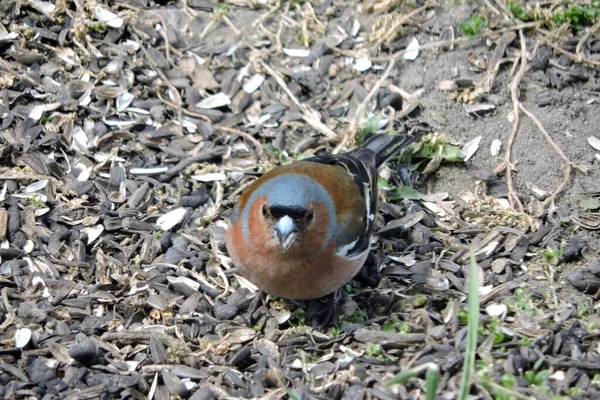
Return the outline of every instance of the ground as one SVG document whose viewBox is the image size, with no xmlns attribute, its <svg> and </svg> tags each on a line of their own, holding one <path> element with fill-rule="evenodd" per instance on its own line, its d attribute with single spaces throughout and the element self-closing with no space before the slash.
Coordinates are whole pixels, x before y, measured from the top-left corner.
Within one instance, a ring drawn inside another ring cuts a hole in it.
<svg viewBox="0 0 600 400">
<path fill-rule="evenodd" d="M 0 394 L 7 398 L 190 398 L 345 399 L 444 398 L 545 399 L 598 397 L 598 320 L 596 300 L 600 218 L 598 157 L 600 116 L 598 101 L 598 3 L 590 1 L 536 4 L 496 1 L 222 1 L 26 2 L 9 0 L 0 5 L 0 174 L 2 207 L 0 211 L 0 292 Z M 249 315 L 257 288 L 238 274 L 225 248 L 224 235 L 233 207 L 243 190 L 264 171 L 319 152 L 345 152 L 360 144 L 364 133 L 393 131 L 415 135 L 420 143 L 381 169 L 378 229 L 365 267 L 343 288 L 336 325 L 321 325 L 329 299 L 299 302 L 269 296 Z M 482 138 L 470 159 L 443 160 L 438 167 L 424 170 L 438 152 L 457 152 L 478 137 Z M 416 56 L 405 60 L 405 48 L 414 37 L 422 48 Z M 386 99 L 403 97 L 402 107 L 385 106 Z M 518 129 L 513 132 L 514 108 L 520 104 Z M 490 153 L 494 140 L 502 143 L 497 156 Z M 476 106 L 490 106 L 487 111 L 470 111 Z M 381 115 L 390 121 L 376 128 Z M 572 166 L 561 191 L 567 165 Z M 406 371 L 411 377 L 392 381 Z"/>
</svg>

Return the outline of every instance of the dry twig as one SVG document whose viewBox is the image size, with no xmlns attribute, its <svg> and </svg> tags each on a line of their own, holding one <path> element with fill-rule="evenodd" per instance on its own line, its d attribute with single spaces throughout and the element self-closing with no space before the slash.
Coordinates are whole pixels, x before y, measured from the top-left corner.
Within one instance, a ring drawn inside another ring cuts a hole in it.
<svg viewBox="0 0 600 400">
<path fill-rule="evenodd" d="M 523 206 L 518 197 L 514 189 L 512 178 L 512 163 L 511 159 L 512 147 L 518 131 L 520 119 L 519 116 L 519 85 L 527 69 L 527 63 L 526 42 L 522 30 L 520 30 L 519 35 L 521 44 L 520 65 L 519 71 L 518 71 L 510 85 L 510 90 L 513 107 L 513 123 L 511 135 L 510 134 L 505 154 L 504 164 L 506 167 L 506 171 L 508 191 L 508 198 L 512 207 L 517 209 L 518 212 L 523 212 Z"/>
<path fill-rule="evenodd" d="M 582 37 L 578 43 L 576 47 L 576 55 L 580 58 L 581 62 L 585 59 L 584 55 L 583 54 L 583 46 L 585 45 L 592 35 L 594 35 L 596 31 L 600 28 L 600 21 L 594 25 L 586 30 L 586 32 Z"/>
<path fill-rule="evenodd" d="M 237 28 L 233 22 L 226 16 L 228 15 L 222 15 L 222 18 L 232 30 L 235 34 L 237 36 L 242 36 L 242 32 L 238 29 Z"/>
<path fill-rule="evenodd" d="M 222 155 L 226 153 L 227 149 L 225 146 L 217 146 L 211 148 L 205 149 L 198 153 L 190 157 L 186 158 L 182 160 L 174 166 L 169 168 L 168 171 L 161 175 L 160 179 L 164 181 L 168 181 L 178 174 L 184 169 L 192 164 L 207 161 Z"/>
<path fill-rule="evenodd" d="M 595 66 L 600 66 L 600 62 L 586 57 L 584 57 L 580 54 L 575 54 L 563 49 L 552 42 L 548 37 L 544 37 L 544 42 L 549 46 L 560 53 L 566 55 L 570 59 L 575 62 L 580 63 L 584 63 Z"/>
<path fill-rule="evenodd" d="M 519 108 L 533 121 L 543 135 L 546 140 L 558 155 L 562 158 L 565 163 L 564 177 L 563 181 L 555 190 L 552 194 L 550 198 L 550 212 L 554 211 L 554 201 L 556 196 L 562 192 L 567 185 L 569 181 L 571 173 L 572 167 L 572 163 L 562 150 L 553 140 L 542 124 L 536 116 L 524 108 L 522 104 L 519 104 Z"/>
<path fill-rule="evenodd" d="M 481 81 L 477 83 L 476 87 L 474 89 L 467 97 L 468 102 L 473 102 L 480 98 L 483 95 L 489 93 L 493 85 L 494 79 L 497 75 L 499 68 L 502 63 L 503 57 L 509 44 L 515 39 L 516 35 L 514 32 L 510 31 L 503 34 L 498 43 L 489 64 L 485 74 Z M 520 33 L 522 36 L 522 29 Z"/>
<path fill-rule="evenodd" d="M 240 130 L 228 127 L 220 126 L 216 125 L 218 126 L 215 126 L 216 129 L 231 133 L 245 138 L 253 144 L 257 152 L 257 156 L 261 157 L 263 153 L 262 146 L 259 141 L 249 134 Z"/>
<path fill-rule="evenodd" d="M 202 119 L 207 122 L 212 122 L 210 118 L 205 115 L 185 109 L 181 108 L 182 113 L 192 117 L 194 117 Z M 175 109 L 179 108 L 178 107 L 177 105 L 173 103 L 168 100 L 163 98 L 161 93 L 157 90 L 157 96 L 161 102 Z"/>
<path fill-rule="evenodd" d="M 398 93 L 402 96 L 404 105 L 401 111 L 396 117 L 399 119 L 401 119 L 409 115 L 422 104 L 420 100 L 424 92 L 424 88 L 418 89 L 411 93 L 409 93 L 393 84 L 388 84 L 388 89 L 392 92 Z"/>
<path fill-rule="evenodd" d="M 453 39 L 436 41 L 420 45 L 418 50 L 425 50 L 465 43 L 482 39 L 480 38 L 496 36 L 511 31 L 517 31 L 522 29 L 535 28 L 542 24 L 542 21 L 534 21 L 516 25 L 514 26 L 493 31 L 483 33 L 476 38 L 472 38 L 467 36 Z M 404 55 L 409 50 L 404 49 L 396 52 L 392 55 L 387 57 L 373 57 L 369 59 L 374 62 L 383 62 L 387 61 L 391 58 L 398 58 Z"/>
<path fill-rule="evenodd" d="M 492 3 L 488 0 L 484 0 L 485 5 L 494 13 L 499 16 L 502 16 L 502 13 L 496 9 Z"/>
<path fill-rule="evenodd" d="M 30 77 L 26 75 L 21 74 L 14 69 L 7 61 L 1 58 L 0 59 L 0 67 L 4 68 L 9 73 L 13 75 L 17 78 L 28 82 L 32 85 L 37 87 L 38 83 Z"/>
<path fill-rule="evenodd" d="M 265 61 L 261 60 L 260 62 L 264 69 L 272 76 L 294 104 L 301 110 L 303 119 L 312 127 L 330 138 L 336 137 L 336 134 L 320 120 L 320 115 L 318 112 L 307 105 L 300 102 L 294 95 L 287 86 L 287 85 L 281 76 L 271 67 Z"/>
<path fill-rule="evenodd" d="M 395 64 L 395 60 L 391 59 L 385 71 L 356 110 L 356 113 L 353 118 L 351 122 L 350 126 L 340 142 L 333 151 L 333 154 L 337 154 L 346 144 L 349 140 L 354 134 L 355 128 L 361 113 L 368 103 L 379 89 L 383 83 L 388 77 Z"/>
<path fill-rule="evenodd" d="M 282 2 L 277 2 L 275 5 L 260 17 L 252 23 L 252 27 L 255 27 L 260 24 L 275 12 L 281 7 Z M 288 4 L 290 3 L 285 3 Z"/>
<path fill-rule="evenodd" d="M 432 7 L 432 3 L 426 2 L 424 5 L 414 10 L 408 14 L 401 17 L 381 38 L 374 43 L 374 48 L 379 48 L 385 41 L 387 44 L 389 39 L 393 38 L 399 28 L 407 21 L 412 18 L 416 15 Z"/>
<path fill-rule="evenodd" d="M 158 13 L 156 15 L 160 20 L 162 24 L 161 34 L 165 43 L 165 54 L 166 58 L 170 65 L 173 65 L 173 61 L 172 61 L 170 56 L 171 52 L 171 48 L 169 40 L 168 27 L 166 21 L 163 16 Z"/>
</svg>

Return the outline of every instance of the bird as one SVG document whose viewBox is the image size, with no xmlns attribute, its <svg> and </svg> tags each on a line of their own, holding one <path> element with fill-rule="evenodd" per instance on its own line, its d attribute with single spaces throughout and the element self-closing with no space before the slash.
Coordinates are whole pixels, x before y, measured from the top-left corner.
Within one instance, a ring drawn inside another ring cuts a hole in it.
<svg viewBox="0 0 600 400">
<path fill-rule="evenodd" d="M 379 167 L 416 139 L 406 134 L 369 134 L 362 145 L 344 154 L 322 154 L 274 168 L 264 174 L 243 191 L 235 205 L 226 232 L 226 248 L 231 259 L 240 274 L 262 291 L 273 296 L 294 300 L 309 300 L 324 297 L 339 290 L 355 276 L 366 261 L 370 248 L 376 214 L 378 193 L 377 172 Z"/>
</svg>

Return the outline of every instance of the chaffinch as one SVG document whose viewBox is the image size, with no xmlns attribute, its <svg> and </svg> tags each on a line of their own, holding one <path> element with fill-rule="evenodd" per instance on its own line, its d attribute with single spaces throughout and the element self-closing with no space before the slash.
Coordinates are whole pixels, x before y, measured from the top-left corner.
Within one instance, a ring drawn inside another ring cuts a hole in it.
<svg viewBox="0 0 600 400">
<path fill-rule="evenodd" d="M 361 147 L 342 155 L 321 155 L 275 168 L 259 178 L 243 193 L 235 206 L 226 235 L 226 246 L 234 264 L 242 275 L 264 292 L 283 298 L 303 300 L 319 298 L 334 292 L 352 279 L 364 263 L 369 252 L 377 205 L 377 169 L 387 160 L 413 141 L 413 137 L 405 135 L 371 135 Z"/>
</svg>

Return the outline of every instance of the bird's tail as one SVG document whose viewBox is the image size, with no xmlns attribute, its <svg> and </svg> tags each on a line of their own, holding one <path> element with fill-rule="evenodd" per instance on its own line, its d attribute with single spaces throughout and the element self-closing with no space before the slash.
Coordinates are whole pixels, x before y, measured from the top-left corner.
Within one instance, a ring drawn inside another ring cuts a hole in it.
<svg viewBox="0 0 600 400">
<path fill-rule="evenodd" d="M 393 135 L 385 134 L 371 134 L 366 136 L 366 139 L 360 148 L 366 148 L 372 150 L 375 154 L 375 163 L 377 168 L 378 168 L 405 147 L 412 143 L 415 139 L 415 137 L 404 134 Z"/>
</svg>

